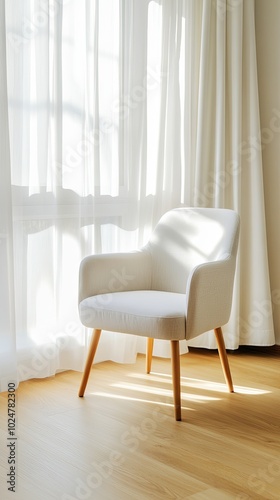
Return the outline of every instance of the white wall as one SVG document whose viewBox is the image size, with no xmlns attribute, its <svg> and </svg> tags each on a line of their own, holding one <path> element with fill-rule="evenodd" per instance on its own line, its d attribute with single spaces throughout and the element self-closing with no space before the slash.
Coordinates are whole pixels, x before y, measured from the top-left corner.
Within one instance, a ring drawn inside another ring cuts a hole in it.
<svg viewBox="0 0 280 500">
<path fill-rule="evenodd" d="M 280 344 L 280 0 L 255 0 L 256 10 L 256 30 L 257 56 L 259 87 L 260 109 L 262 136 L 262 147 L 265 197 L 268 249 L 274 317 L 274 322 L 277 344 Z"/>
</svg>

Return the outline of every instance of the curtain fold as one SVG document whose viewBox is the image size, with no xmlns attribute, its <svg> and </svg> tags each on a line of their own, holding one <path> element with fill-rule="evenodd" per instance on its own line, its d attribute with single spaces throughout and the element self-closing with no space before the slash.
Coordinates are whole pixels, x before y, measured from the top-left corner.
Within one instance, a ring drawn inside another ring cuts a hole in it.
<svg viewBox="0 0 280 500">
<path fill-rule="evenodd" d="M 1 185 L 5 210 L 1 211 L 1 242 L 1 249 L 8 257 L 5 280 L 1 280 L 1 295 L 9 299 L 9 321 L 1 327 L 1 338 L 9 338 L 11 355 L 15 361 L 15 331 L 19 380 L 48 376 L 61 369 L 82 370 L 89 334 L 80 324 L 77 306 L 78 274 L 80 259 L 92 253 L 131 250 L 145 244 L 156 222 L 165 211 L 178 206 L 211 206 L 235 208 L 241 215 L 241 237 L 231 319 L 224 329 L 227 348 L 235 349 L 241 344 L 272 345 L 274 340 L 267 259 L 262 174 L 261 151 L 252 148 L 250 138 L 260 136 L 255 44 L 254 1 L 186 0 L 63 0 L 9 0 L 6 4 L 6 28 L 2 2 L 1 83 L 1 150 L 6 174 Z M 133 362 L 138 352 L 144 349 L 143 342 L 135 337 L 104 332 L 96 359 Z M 188 345 L 216 348 L 212 333 L 207 333 Z M 155 347 L 155 355 L 169 355 L 169 348 L 159 341 Z M 9 114 L 11 169 L 9 159 L 7 109 Z M 4 32 L 7 40 L 7 78 L 4 61 L 5 53 Z M 186 343 L 181 343 L 181 352 L 187 352 Z M 5 87 L 4 81 L 8 81 L 8 104 Z M 4 340 L 1 344 L 1 356 L 5 351 Z"/>
<path fill-rule="evenodd" d="M 0 285 L 0 392 L 8 390 L 8 384 L 12 382 L 17 384 L 16 350 L 15 323 L 14 291 L 13 238 L 12 215 L 11 182 L 10 159 L 8 113 L 7 86 L 6 57 L 5 22 L 5 3 L 0 1 L 0 113 L 1 119 L 0 142 L 0 156 L 1 160 L 0 177 L 0 276 L 1 280 Z"/>
<path fill-rule="evenodd" d="M 231 318 L 229 322 L 224 328 L 226 346 L 231 349 L 235 349 L 240 345 L 271 345 L 275 343 L 272 314 L 267 256 L 261 150 L 250 150 L 250 139 L 260 137 L 260 127 L 255 43 L 254 0 L 244 2 L 223 2 L 224 10 L 219 2 L 202 2 L 200 12 L 196 12 L 200 18 L 201 28 L 199 32 L 200 42 L 191 30 L 188 33 L 189 38 L 186 43 L 190 47 L 189 52 L 190 60 L 195 52 L 194 46 L 199 48 L 199 65 L 195 66 L 194 80 L 197 90 L 196 101 L 187 107 L 191 111 L 186 131 L 185 144 L 187 151 L 185 169 L 189 174 L 185 203 L 196 206 L 212 206 L 233 208 L 241 215 L 241 236 Z M 216 348 L 212 333 L 208 332 L 188 345 Z"/>
</svg>

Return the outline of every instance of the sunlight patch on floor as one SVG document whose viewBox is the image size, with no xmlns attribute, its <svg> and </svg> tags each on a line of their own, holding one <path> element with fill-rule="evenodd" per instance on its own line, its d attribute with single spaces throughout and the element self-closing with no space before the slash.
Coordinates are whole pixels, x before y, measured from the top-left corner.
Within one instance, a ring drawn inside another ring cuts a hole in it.
<svg viewBox="0 0 280 500">
<path fill-rule="evenodd" d="M 172 395 L 172 390 L 162 389 L 155 387 L 143 386 L 138 384 L 120 383 L 115 383 L 111 385 L 117 388 L 129 390 L 135 392 L 145 392 L 143 393 L 162 395 L 168 396 Z M 181 393 L 181 398 L 200 402 L 204 401 L 208 401 L 219 400 L 220 398 L 213 397 L 202 395 L 196 395 L 187 393 L 183 392 L 185 393 Z"/>
<path fill-rule="evenodd" d="M 191 387 L 204 390 L 217 392 L 228 393 L 228 389 L 226 383 L 221 383 L 186 377 L 181 377 L 181 387 Z M 152 372 L 149 374 L 140 374 L 130 373 L 129 377 L 138 379 L 147 380 L 154 382 L 163 382 L 167 380 L 171 383 L 171 375 L 162 373 Z M 271 391 L 255 388 L 243 386 L 239 386 L 234 384 L 234 391 L 235 393 L 251 395 L 262 395 L 271 393 Z"/>
</svg>

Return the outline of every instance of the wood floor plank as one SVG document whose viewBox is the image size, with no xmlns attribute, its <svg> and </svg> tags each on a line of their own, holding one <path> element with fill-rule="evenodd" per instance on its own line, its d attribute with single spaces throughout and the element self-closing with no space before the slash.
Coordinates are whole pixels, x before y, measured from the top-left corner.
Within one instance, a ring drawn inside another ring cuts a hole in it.
<svg viewBox="0 0 280 500">
<path fill-rule="evenodd" d="M 17 490 L 15 494 L 7 491 L 7 394 L 0 394 L 0 500 L 83 500 L 87 499 L 102 500 L 166 500 L 215 500 L 280 499 L 280 380 L 279 376 L 280 358 L 262 353 L 238 352 L 229 356 L 235 390 L 235 394 L 228 394 L 217 353 L 203 350 L 192 350 L 181 358 L 182 390 L 182 422 L 175 422 L 174 417 L 170 360 L 154 358 L 151 375 L 145 374 L 145 359 L 140 355 L 134 365 L 120 365 L 110 362 L 94 365 L 84 398 L 77 397 L 81 374 L 74 372 L 64 372 L 48 379 L 28 381 L 20 384 L 17 396 L 17 436 L 16 475 Z"/>
</svg>

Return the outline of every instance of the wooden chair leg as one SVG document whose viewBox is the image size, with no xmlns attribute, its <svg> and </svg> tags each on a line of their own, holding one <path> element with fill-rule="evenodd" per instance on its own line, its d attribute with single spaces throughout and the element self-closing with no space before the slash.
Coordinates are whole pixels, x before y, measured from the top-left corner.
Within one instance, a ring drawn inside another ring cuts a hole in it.
<svg viewBox="0 0 280 500">
<path fill-rule="evenodd" d="M 80 385 L 79 394 L 78 392 L 79 397 L 83 397 L 85 391 L 89 376 L 92 365 L 97 348 L 100 338 L 101 334 L 101 330 L 99 329 L 94 329 L 92 335 L 91 341 L 87 357 L 83 374 L 82 380 Z"/>
<path fill-rule="evenodd" d="M 151 370 L 152 358 L 153 351 L 154 339 L 152 338 L 147 338 L 146 351 L 146 370 L 147 374 L 149 374 Z"/>
<path fill-rule="evenodd" d="M 174 399 L 174 403 L 175 417 L 176 421 L 181 421 L 181 400 L 180 377 L 180 364 L 179 345 L 179 341 L 171 341 L 171 351 L 172 371 L 173 389 Z"/>
<path fill-rule="evenodd" d="M 228 386 L 229 392 L 234 392 L 233 384 L 230 369 L 227 355 L 222 330 L 220 327 L 214 329 L 215 334 L 218 347 L 218 350 L 226 382 Z"/>
</svg>

